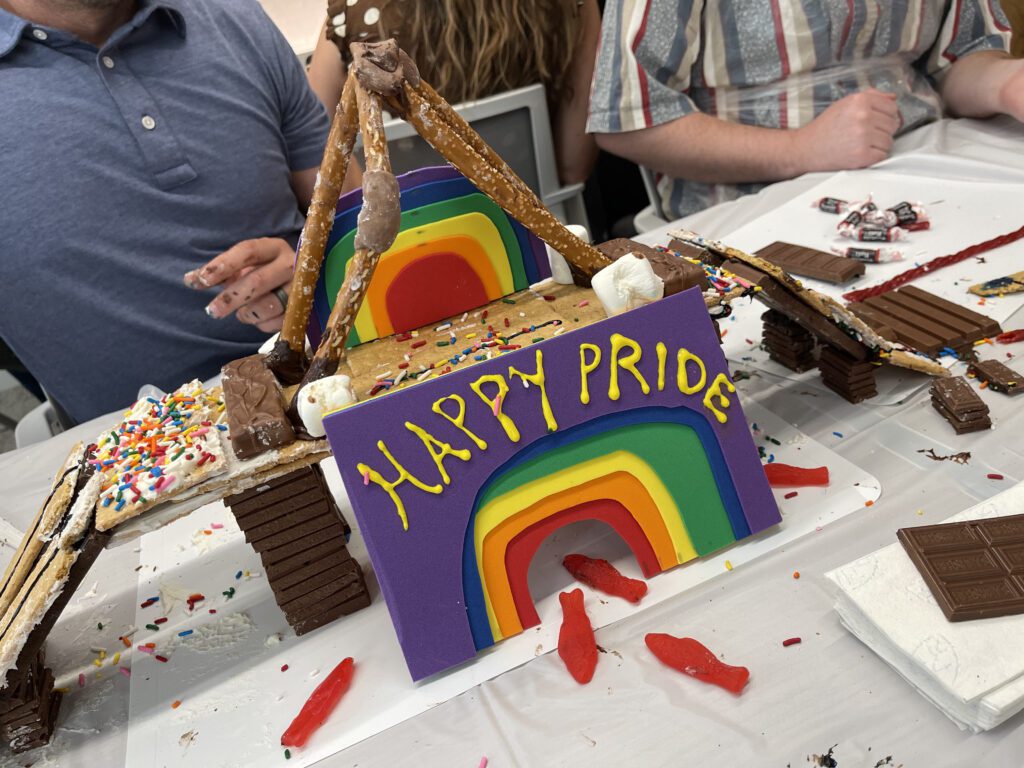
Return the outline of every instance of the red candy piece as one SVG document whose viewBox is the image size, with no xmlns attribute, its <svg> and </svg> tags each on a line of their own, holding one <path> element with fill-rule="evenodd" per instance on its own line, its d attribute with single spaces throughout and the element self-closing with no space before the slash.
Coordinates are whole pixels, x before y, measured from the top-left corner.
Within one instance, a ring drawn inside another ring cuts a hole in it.
<svg viewBox="0 0 1024 768">
<path fill-rule="evenodd" d="M 281 737 L 281 744 L 285 747 L 303 747 L 309 739 L 324 723 L 338 704 L 350 685 L 354 674 L 354 660 L 348 656 L 337 666 L 314 691 L 291 724 Z"/>
<path fill-rule="evenodd" d="M 648 590 L 645 582 L 623 576 L 611 563 L 603 559 L 594 559 L 581 554 L 569 554 L 563 560 L 563 566 L 575 579 L 597 590 L 610 595 L 621 597 L 633 603 L 638 603 Z"/>
<path fill-rule="evenodd" d="M 646 635 L 645 642 L 653 654 L 664 664 L 676 670 L 706 683 L 717 685 L 736 694 L 741 693 L 749 678 L 749 670 L 744 667 L 727 665 L 719 660 L 710 650 L 694 639 L 690 638 L 679 638 L 663 633 L 651 633 Z"/>
<path fill-rule="evenodd" d="M 1022 341 L 1024 341 L 1024 329 L 1019 330 L 1015 330 L 1002 333 L 995 337 L 995 342 L 1003 344 L 1007 344 Z"/>
<path fill-rule="evenodd" d="M 598 653 L 592 626 L 584 608 L 584 597 L 581 589 L 576 589 L 571 592 L 560 593 L 559 598 L 563 612 L 563 619 L 559 634 L 558 653 L 573 678 L 581 685 L 591 682 L 597 663 Z"/>
<path fill-rule="evenodd" d="M 764 465 L 764 470 L 769 483 L 772 487 L 792 487 L 825 486 L 829 484 L 829 471 L 827 466 L 815 468 L 803 468 L 774 462 Z"/>
</svg>

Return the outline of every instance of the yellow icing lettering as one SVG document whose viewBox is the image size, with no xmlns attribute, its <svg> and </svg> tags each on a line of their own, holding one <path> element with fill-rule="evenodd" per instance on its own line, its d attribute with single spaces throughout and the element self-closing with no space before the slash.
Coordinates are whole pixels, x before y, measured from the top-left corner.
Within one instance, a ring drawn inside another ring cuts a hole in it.
<svg viewBox="0 0 1024 768">
<path fill-rule="evenodd" d="M 419 437 L 430 454 L 438 470 L 445 485 L 451 484 L 451 480 L 443 463 L 444 458 L 450 455 L 467 462 L 471 456 L 471 452 L 467 449 L 455 449 L 448 443 L 437 439 L 417 425 L 407 421 L 405 427 Z"/>
<path fill-rule="evenodd" d="M 686 395 L 693 395 L 700 391 L 705 385 L 707 376 L 705 366 L 701 358 L 693 354 L 684 348 L 680 348 L 677 354 L 677 385 L 680 392 Z M 696 384 L 691 385 L 689 382 L 689 373 L 686 366 L 690 362 L 696 363 L 699 370 L 699 378 Z"/>
<path fill-rule="evenodd" d="M 459 395 L 453 394 L 440 399 L 433 403 L 432 407 L 432 411 L 445 418 L 474 442 L 477 447 L 481 450 L 487 450 L 487 443 L 470 430 L 465 425 L 466 405 L 465 400 Z M 455 402 L 458 407 L 458 411 L 457 415 L 453 416 L 443 410 L 442 403 L 449 400 Z"/>
<path fill-rule="evenodd" d="M 601 361 L 602 354 L 600 348 L 593 344 L 583 342 L 580 346 L 581 378 L 581 390 L 580 399 L 581 403 L 585 405 L 590 402 L 590 398 L 588 384 L 588 377 L 590 373 L 597 369 Z M 587 350 L 593 353 L 593 357 L 591 361 L 587 363 L 586 354 Z"/>
<path fill-rule="evenodd" d="M 503 404 L 509 388 L 503 376 L 496 374 L 482 376 L 470 385 L 473 390 L 490 409 L 501 425 L 512 442 L 519 442 L 520 434 L 513 420 L 503 413 Z M 497 396 L 493 399 L 484 394 L 482 388 L 484 383 L 492 383 L 498 386 Z"/>
<path fill-rule="evenodd" d="M 657 387 L 658 391 L 663 391 L 665 387 L 665 373 L 667 353 L 667 346 L 662 342 L 658 342 L 656 346 L 656 351 L 658 359 L 658 374 Z"/>
<path fill-rule="evenodd" d="M 429 486 L 420 481 L 395 459 L 383 441 L 379 440 L 376 445 L 378 449 L 399 473 L 397 478 L 393 481 L 386 481 L 381 474 L 364 463 L 358 463 L 357 468 L 358 472 L 363 476 L 365 484 L 371 482 L 381 487 L 390 497 L 402 522 L 404 531 L 409 529 L 408 520 L 404 505 L 396 490 L 403 483 L 408 481 L 415 487 L 432 494 L 440 494 L 444 487 L 440 484 Z"/>
<path fill-rule="evenodd" d="M 720 423 L 726 423 L 728 416 L 722 411 L 730 407 L 731 401 L 722 391 L 723 385 L 728 392 L 733 393 L 737 390 L 725 373 L 719 373 L 709 387 L 705 394 L 702 404 L 712 412 Z M 717 398 L 720 406 L 721 410 L 714 405 L 713 398 Z"/>
<path fill-rule="evenodd" d="M 618 381 L 618 374 L 619 368 L 630 371 L 639 383 L 642 391 L 645 395 L 650 393 L 649 385 L 635 366 L 643 354 L 640 346 L 636 341 L 617 333 L 611 336 L 611 356 L 610 377 L 608 394 L 611 401 L 617 401 L 620 396 Z M 627 347 L 631 350 L 628 355 L 620 359 L 621 352 Z"/>
<path fill-rule="evenodd" d="M 553 432 L 557 430 L 558 426 L 554 417 L 546 389 L 542 350 L 536 349 L 536 374 L 526 374 L 510 366 L 509 371 L 510 378 L 514 376 L 520 377 L 522 381 L 532 383 L 540 389 L 542 410 L 548 431 Z"/>
</svg>

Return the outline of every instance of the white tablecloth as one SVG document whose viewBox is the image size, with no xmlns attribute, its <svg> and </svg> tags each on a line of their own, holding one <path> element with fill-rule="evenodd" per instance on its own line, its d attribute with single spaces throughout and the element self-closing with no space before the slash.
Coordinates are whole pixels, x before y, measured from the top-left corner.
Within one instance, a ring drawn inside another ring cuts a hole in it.
<svg viewBox="0 0 1024 768">
<path fill-rule="evenodd" d="M 1010 398 L 989 396 L 995 430 L 959 437 L 935 418 L 924 391 L 902 406 L 850 405 L 833 397 L 801 393 L 754 378 L 748 395 L 876 476 L 883 486 L 878 503 L 784 549 L 625 621 L 597 632 L 597 641 L 604 649 L 594 682 L 582 688 L 570 679 L 556 655 L 550 653 L 323 762 L 324 766 L 477 766 L 485 754 L 493 766 L 799 766 L 837 744 L 834 755 L 842 768 L 872 767 L 889 755 L 906 766 L 1016 766 L 1024 764 L 1024 719 L 1019 717 L 987 734 L 965 735 L 839 625 L 823 573 L 892 541 L 899 526 L 939 521 L 1024 478 L 1024 410 Z M 1009 174 L 1024 179 L 1024 129 L 1010 122 L 946 121 L 903 138 L 887 167 L 957 179 Z M 731 662 L 750 667 L 751 682 L 740 698 L 684 678 L 661 667 L 645 650 L 642 636 L 651 630 L 694 636 Z M 75 435 L 63 435 L 47 443 L 0 457 L 5 519 L 23 528 Z M 60 765 L 123 765 L 125 696 L 108 695 L 96 710 L 97 733 L 70 734 L 71 754 Z M 822 174 L 770 186 L 760 194 L 691 217 L 683 224 L 710 236 L 722 236 L 823 180 Z M 138 553 L 129 545 L 103 554 L 87 583 L 99 580 L 98 593 L 133 594 Z M 931 448 L 940 454 L 968 450 L 974 456 L 968 465 L 934 462 L 916 451 Z M 800 644 L 783 649 L 782 639 L 801 636 Z M 93 426 L 78 430 L 88 440 L 98 430 Z M 130 599 L 120 620 L 131 622 Z M 1005 475 L 1004 481 L 986 479 L 989 472 Z M 1006 327 L 1024 326 L 1019 314 Z M 656 232 L 648 240 L 665 242 Z"/>
</svg>

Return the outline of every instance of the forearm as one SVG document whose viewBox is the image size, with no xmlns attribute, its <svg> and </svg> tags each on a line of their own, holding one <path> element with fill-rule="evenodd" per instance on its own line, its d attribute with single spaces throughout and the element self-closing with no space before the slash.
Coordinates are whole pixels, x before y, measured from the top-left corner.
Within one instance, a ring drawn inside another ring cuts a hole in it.
<svg viewBox="0 0 1024 768">
<path fill-rule="evenodd" d="M 939 90 L 948 113 L 955 117 L 982 118 L 1011 111 L 1006 102 L 1008 82 L 1024 68 L 1024 61 L 1010 58 L 1007 53 L 999 51 L 982 51 L 965 56 L 953 63 L 941 82 Z"/>
<path fill-rule="evenodd" d="M 326 25 L 320 35 L 308 72 L 308 77 L 311 88 L 324 105 L 332 119 L 343 89 L 346 73 L 339 51 L 336 45 L 326 37 Z"/>
<path fill-rule="evenodd" d="M 557 107 L 554 117 L 554 128 L 559 178 L 564 185 L 584 182 L 590 175 L 596 162 L 598 151 L 597 142 L 585 130 L 588 110 L 590 86 L 593 76 L 601 22 L 600 12 L 596 0 L 586 0 L 581 9 L 581 24 L 579 41 L 573 54 L 573 61 L 567 76 L 568 86 L 566 96 Z"/>
<path fill-rule="evenodd" d="M 769 182 L 792 178 L 812 169 L 802 157 L 798 131 L 764 128 L 734 124 L 698 112 L 652 128 L 616 134 L 596 134 L 597 143 L 602 148 L 660 173 L 697 182 L 718 183 Z"/>
</svg>

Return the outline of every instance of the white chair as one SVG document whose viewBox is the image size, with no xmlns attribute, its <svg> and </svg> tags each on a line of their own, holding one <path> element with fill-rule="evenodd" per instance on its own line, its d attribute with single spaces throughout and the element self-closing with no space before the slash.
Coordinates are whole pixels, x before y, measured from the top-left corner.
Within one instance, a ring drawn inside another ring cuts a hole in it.
<svg viewBox="0 0 1024 768">
<path fill-rule="evenodd" d="M 41 403 L 19 420 L 15 428 L 15 444 L 18 449 L 47 440 L 63 431 L 55 409 L 48 399 Z"/>
<path fill-rule="evenodd" d="M 665 225 L 669 220 L 664 213 L 660 196 L 657 189 L 656 177 L 653 171 L 642 166 L 638 166 L 650 204 L 638 212 L 634 217 L 634 226 L 639 234 L 651 231 Z"/>
<path fill-rule="evenodd" d="M 553 137 L 544 86 L 538 84 L 495 95 L 480 100 L 454 105 L 454 109 L 484 138 L 563 223 L 581 225 L 589 229 L 583 198 L 583 184 L 561 186 L 558 178 Z M 418 134 L 412 126 L 400 119 L 391 119 L 384 124 L 393 171 L 397 174 L 428 166 L 442 165 L 445 161 Z M 360 143 L 357 149 L 361 162 L 363 158 Z"/>
</svg>

